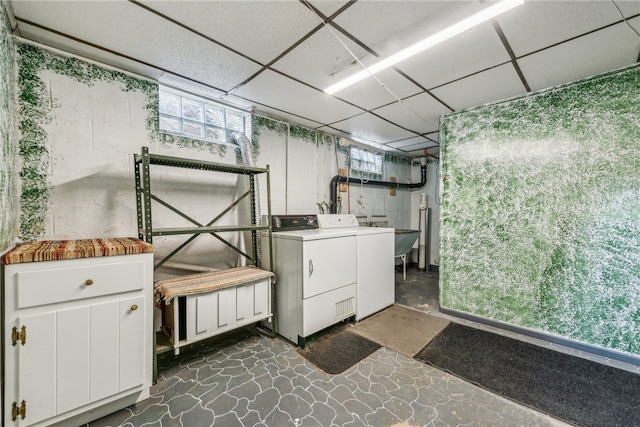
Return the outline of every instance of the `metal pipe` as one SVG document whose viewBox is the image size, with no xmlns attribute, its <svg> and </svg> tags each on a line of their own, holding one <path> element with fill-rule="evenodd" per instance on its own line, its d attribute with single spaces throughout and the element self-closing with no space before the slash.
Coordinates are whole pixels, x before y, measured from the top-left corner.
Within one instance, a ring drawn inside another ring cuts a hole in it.
<svg viewBox="0 0 640 427">
<path fill-rule="evenodd" d="M 332 178 L 330 182 L 330 187 L 331 213 L 337 213 L 336 209 L 338 205 L 337 202 L 338 184 L 341 182 L 349 184 L 355 184 L 379 186 L 391 188 L 414 189 L 423 187 L 427 181 L 427 170 L 426 161 L 421 163 L 421 181 L 417 183 L 404 183 L 387 181 L 371 180 L 362 179 L 362 178 L 337 175 Z"/>
</svg>

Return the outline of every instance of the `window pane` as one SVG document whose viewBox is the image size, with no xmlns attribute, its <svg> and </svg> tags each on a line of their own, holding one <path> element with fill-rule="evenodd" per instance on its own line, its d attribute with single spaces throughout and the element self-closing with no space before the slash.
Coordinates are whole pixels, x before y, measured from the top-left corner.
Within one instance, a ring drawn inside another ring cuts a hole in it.
<svg viewBox="0 0 640 427">
<path fill-rule="evenodd" d="M 244 131 L 244 123 L 243 116 L 239 114 L 227 111 L 226 120 L 227 118 L 227 128 L 231 130 Z"/>
<path fill-rule="evenodd" d="M 375 160 L 375 172 L 379 174 L 382 174 L 382 165 L 383 159 L 382 155 L 376 155 Z"/>
<path fill-rule="evenodd" d="M 204 134 L 204 127 L 202 123 L 193 122 L 184 120 L 183 123 L 183 129 L 182 133 L 187 136 L 203 138 Z"/>
<path fill-rule="evenodd" d="M 219 141 L 225 141 L 225 134 L 224 129 L 219 128 L 207 127 L 206 130 L 206 137 L 207 139 L 211 139 Z"/>
<path fill-rule="evenodd" d="M 180 119 L 168 116 L 160 115 L 159 120 L 159 126 L 160 130 L 173 133 L 181 133 L 181 123 Z"/>
<path fill-rule="evenodd" d="M 182 117 L 186 119 L 194 120 L 202 122 L 204 119 L 204 105 L 205 104 L 184 98 L 182 100 Z"/>
<path fill-rule="evenodd" d="M 207 104 L 205 105 L 206 111 L 206 123 L 214 125 L 220 127 L 225 127 L 224 120 L 224 110 L 220 108 L 213 107 L 212 105 Z"/>
<path fill-rule="evenodd" d="M 180 116 L 180 97 L 172 94 L 160 91 L 159 94 L 159 109 L 160 113 L 169 114 L 175 116 Z"/>
</svg>

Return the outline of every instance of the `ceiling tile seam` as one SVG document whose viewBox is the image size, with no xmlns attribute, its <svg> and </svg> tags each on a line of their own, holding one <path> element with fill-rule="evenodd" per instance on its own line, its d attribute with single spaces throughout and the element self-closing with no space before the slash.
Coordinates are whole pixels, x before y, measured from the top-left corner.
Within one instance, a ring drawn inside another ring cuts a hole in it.
<svg viewBox="0 0 640 427">
<path fill-rule="evenodd" d="M 527 93 L 531 92 L 531 89 L 518 63 L 517 64 L 516 56 L 512 49 L 508 40 L 497 20 L 495 18 L 490 21 L 494 29 L 501 41 L 511 60 L 512 65 Z"/>
<path fill-rule="evenodd" d="M 410 136 L 412 137 L 401 138 L 396 140 L 390 141 L 381 144 L 386 145 L 399 142 L 405 141 L 416 138 L 416 136 Z M 425 137 L 425 139 L 429 139 L 427 138 Z M 418 135 L 421 136 L 423 135 Z"/>
<path fill-rule="evenodd" d="M 466 75 L 438 85 L 430 88 L 429 90 L 432 91 L 462 80 L 469 78 L 494 69 L 502 66 L 511 63 L 511 61 L 505 61 L 495 65 L 482 69 Z M 456 110 L 451 110 L 454 111 Z"/>
<path fill-rule="evenodd" d="M 265 66 L 261 62 L 241 52 L 234 49 L 227 45 L 216 40 L 215 39 L 180 22 L 175 19 L 155 10 L 150 7 L 135 0 L 128 0 L 128 2 L 141 8 L 165 20 L 190 32 L 229 51 L 261 66 Z"/>
<path fill-rule="evenodd" d="M 260 70 L 259 70 L 245 80 L 226 92 L 226 95 L 232 94 L 235 91 L 241 88 L 247 84 L 268 69 L 275 72 L 280 72 L 277 70 L 270 67 L 285 56 L 322 28 L 322 23 L 313 29 L 288 48 L 267 64 L 263 65 Z M 279 73 L 283 75 L 283 76 L 291 78 L 291 77 L 283 73 Z"/>
<path fill-rule="evenodd" d="M 621 17 L 621 18 L 630 30 L 635 33 L 638 37 L 640 37 L 640 33 L 627 21 L 629 21 L 624 15 L 622 11 L 616 3 L 615 0 L 611 0 L 611 4 L 615 7 Z"/>
<path fill-rule="evenodd" d="M 354 136 L 351 132 L 340 129 L 331 125 L 326 125 L 323 127 L 327 127 L 335 132 L 347 135 L 352 138 L 361 139 L 356 136 Z M 402 152 L 402 150 L 398 148 L 390 147 L 385 147 L 391 150 L 399 152 Z M 396 141 L 390 141 L 387 143 L 376 143 L 382 146 L 386 146 L 386 145 L 394 142 Z"/>
<path fill-rule="evenodd" d="M 614 26 L 626 23 L 623 19 L 600 27 L 572 37 L 567 39 L 530 52 L 517 57 L 517 59 L 521 59 L 541 52 L 546 50 L 578 39 L 582 37 L 590 35 Z M 639 13 L 629 17 L 625 19 L 630 20 L 640 17 L 640 13 Z"/>
<path fill-rule="evenodd" d="M 68 39 L 85 45 L 93 48 L 131 61 L 163 72 L 209 88 L 221 92 L 225 90 L 214 86 L 164 68 L 121 53 L 116 51 L 70 35 L 41 25 L 17 16 L 15 18 L 17 22 L 21 22 L 25 24 L 33 26 L 40 29 Z"/>
<path fill-rule="evenodd" d="M 368 112 L 378 118 L 396 126 L 404 130 L 415 134 L 415 136 L 420 136 L 420 132 L 415 131 L 411 130 L 388 119 L 372 111 Z"/>
<path fill-rule="evenodd" d="M 425 143 L 421 143 L 419 144 L 415 144 L 403 147 L 400 149 L 407 151 L 411 151 L 422 148 L 427 148 L 425 149 L 434 148 L 437 146 L 425 147 L 416 147 Z M 410 148 L 413 147 L 415 148 Z"/>
<path fill-rule="evenodd" d="M 370 111 L 363 111 L 362 113 L 358 114 L 345 118 L 329 123 L 325 125 L 331 127 L 336 124 L 355 118 L 368 113 L 378 118 L 404 130 L 411 133 L 416 135 L 409 137 L 412 138 L 420 135 L 420 133 L 406 128 L 383 117 Z M 396 142 L 395 141 L 389 141 L 389 143 Z M 407 139 L 403 138 L 399 140 Z M 384 142 L 380 144 L 385 144 Z"/>
<path fill-rule="evenodd" d="M 291 78 L 291 77 L 272 68 L 273 65 L 300 45 L 314 34 L 324 27 L 324 20 L 329 18 L 326 17 L 318 11 L 317 13 L 322 16 L 323 23 L 319 24 L 314 28 L 303 36 L 277 56 L 266 64 L 262 65 L 261 69 L 225 93 L 225 95 L 231 94 L 244 86 L 268 69 L 272 71 L 277 72 L 286 77 Z M 354 3 L 353 1 L 347 4 L 333 14 L 332 17 L 337 16 Z M 298 0 L 306 7 L 307 7 L 303 0 Z M 318 90 L 318 89 L 308 85 L 308 86 Z M 300 80 L 299 83 L 303 83 Z"/>
<path fill-rule="evenodd" d="M 450 106 L 438 97 L 431 92 L 431 89 L 426 88 L 409 76 L 399 69 L 391 67 L 401 75 L 421 89 L 435 100 L 441 104 L 452 112 L 456 110 Z M 416 95 L 411 95 L 414 96 Z"/>
</svg>

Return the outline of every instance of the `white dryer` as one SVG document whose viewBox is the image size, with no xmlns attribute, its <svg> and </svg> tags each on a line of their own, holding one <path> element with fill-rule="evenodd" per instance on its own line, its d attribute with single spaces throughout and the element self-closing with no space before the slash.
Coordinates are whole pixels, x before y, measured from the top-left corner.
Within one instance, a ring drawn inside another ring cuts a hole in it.
<svg viewBox="0 0 640 427">
<path fill-rule="evenodd" d="M 308 337 L 334 324 L 351 317 L 355 314 L 356 288 L 356 232 L 349 229 L 318 229 L 316 215 L 275 215 L 272 220 L 274 269 L 276 276 L 277 330 L 280 335 L 297 344 L 304 347 Z"/>
<path fill-rule="evenodd" d="M 356 321 L 363 319 L 386 308 L 395 303 L 395 229 L 383 227 L 360 227 L 356 216 L 352 214 L 321 214 L 317 216 L 319 229 L 326 229 L 354 230 L 356 234 Z"/>
</svg>

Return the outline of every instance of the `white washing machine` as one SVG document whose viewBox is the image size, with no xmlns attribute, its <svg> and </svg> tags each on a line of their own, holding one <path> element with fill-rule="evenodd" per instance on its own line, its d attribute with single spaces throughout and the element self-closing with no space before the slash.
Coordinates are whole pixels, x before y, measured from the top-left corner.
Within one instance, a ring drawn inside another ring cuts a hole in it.
<svg viewBox="0 0 640 427">
<path fill-rule="evenodd" d="M 280 335 L 301 346 L 305 345 L 307 337 L 332 325 L 356 315 L 356 231 L 348 229 L 318 229 L 316 215 L 275 215 L 272 220 L 273 240 L 274 272 L 276 276 L 277 331 Z"/>
<path fill-rule="evenodd" d="M 384 309 L 395 303 L 395 228 L 377 227 L 360 227 L 356 216 L 352 214 L 317 214 L 318 225 L 321 230 L 353 230 L 356 234 L 356 268 L 357 272 L 356 285 L 356 322 Z"/>
</svg>

